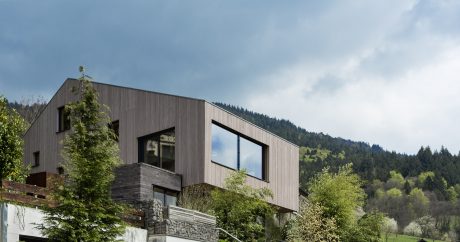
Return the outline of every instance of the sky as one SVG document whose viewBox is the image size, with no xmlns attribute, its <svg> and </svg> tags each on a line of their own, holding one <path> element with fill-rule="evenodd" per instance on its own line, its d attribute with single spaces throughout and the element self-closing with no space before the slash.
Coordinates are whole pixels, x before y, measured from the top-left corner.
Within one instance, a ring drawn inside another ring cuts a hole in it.
<svg viewBox="0 0 460 242">
<path fill-rule="evenodd" d="M 84 65 L 95 81 L 228 103 L 279 118 L 287 119 L 309 131 L 326 133 L 332 136 L 381 145 L 386 150 L 415 154 L 422 145 L 439 150 L 443 145 L 456 155 L 460 148 L 460 1 L 438 0 L 327 1 L 213 0 L 199 1 L 154 0 L 138 1 L 102 0 L 98 1 L 42 0 L 0 0 L 0 92 L 12 102 L 41 97 L 49 100 L 67 77 L 79 77 L 78 66 Z"/>
</svg>

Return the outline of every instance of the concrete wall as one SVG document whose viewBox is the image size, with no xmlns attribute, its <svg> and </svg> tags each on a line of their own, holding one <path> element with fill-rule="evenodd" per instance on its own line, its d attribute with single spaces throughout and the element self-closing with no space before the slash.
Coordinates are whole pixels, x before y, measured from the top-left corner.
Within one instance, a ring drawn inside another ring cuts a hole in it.
<svg viewBox="0 0 460 242">
<path fill-rule="evenodd" d="M 10 204 L 4 204 L 6 209 L 2 209 L 2 214 L 4 219 L 2 219 L 2 231 L 0 238 L 4 238 L 0 242 L 15 242 L 19 241 L 19 236 L 21 235 L 37 237 L 43 237 L 41 232 L 36 228 L 36 224 L 42 224 L 44 215 L 42 211 L 37 208 L 33 208 Z M 119 238 L 123 241 L 128 242 L 142 242 L 147 241 L 147 230 L 131 227 L 127 227 L 124 235 Z"/>
</svg>

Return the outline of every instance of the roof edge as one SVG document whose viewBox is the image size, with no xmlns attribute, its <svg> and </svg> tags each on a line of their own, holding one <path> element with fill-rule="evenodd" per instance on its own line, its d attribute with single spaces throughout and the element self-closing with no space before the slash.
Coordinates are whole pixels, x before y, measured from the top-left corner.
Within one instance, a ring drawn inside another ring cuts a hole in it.
<svg viewBox="0 0 460 242">
<path fill-rule="evenodd" d="M 222 108 L 215 104 L 211 102 L 204 100 L 204 102 L 208 104 L 230 114 L 235 117 L 248 123 L 278 138 L 298 148 L 300 147 L 300 146 L 284 138 L 259 126 L 237 115 L 227 110 Z"/>
<path fill-rule="evenodd" d="M 66 78 L 66 79 L 57 90 L 52 97 L 47 103 L 43 109 L 41 111 L 36 118 L 30 125 L 26 131 L 25 133 L 24 131 L 24 137 L 27 134 L 32 127 L 37 121 L 41 116 L 44 111 L 48 108 L 48 106 L 60 91 L 65 85 L 68 81 L 78 81 L 78 79 L 72 78 Z"/>
</svg>

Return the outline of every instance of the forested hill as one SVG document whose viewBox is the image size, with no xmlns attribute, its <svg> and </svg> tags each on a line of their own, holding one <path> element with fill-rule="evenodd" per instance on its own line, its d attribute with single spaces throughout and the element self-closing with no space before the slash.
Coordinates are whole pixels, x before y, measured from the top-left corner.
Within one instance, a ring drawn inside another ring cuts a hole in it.
<svg viewBox="0 0 460 242">
<path fill-rule="evenodd" d="M 448 185 L 460 184 L 460 159 L 458 155 L 452 155 L 447 149 L 443 148 L 439 151 L 433 151 L 428 147 L 422 147 L 416 155 L 410 155 L 387 151 L 376 145 L 370 145 L 364 142 L 358 142 L 340 138 L 335 138 L 326 134 L 310 132 L 298 126 L 287 120 L 274 118 L 238 107 L 221 103 L 215 103 L 216 105 L 249 121 L 300 146 L 301 148 L 300 160 L 301 170 L 301 185 L 304 185 L 315 172 L 320 171 L 323 167 L 328 166 L 333 169 L 345 163 L 352 162 L 355 171 L 365 180 L 370 181 L 377 179 L 384 181 L 388 179 L 392 170 L 398 171 L 405 177 L 416 177 L 422 172 L 429 171 L 433 171 L 438 177 L 443 178 L 447 181 Z"/>
</svg>

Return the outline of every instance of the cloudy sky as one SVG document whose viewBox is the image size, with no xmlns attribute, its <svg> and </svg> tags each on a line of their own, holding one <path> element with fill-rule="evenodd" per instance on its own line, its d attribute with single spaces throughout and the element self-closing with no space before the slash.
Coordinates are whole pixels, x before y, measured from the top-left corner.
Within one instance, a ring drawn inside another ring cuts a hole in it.
<svg viewBox="0 0 460 242">
<path fill-rule="evenodd" d="M 49 99 L 67 77 L 78 77 L 78 65 L 85 65 L 89 74 L 97 81 L 230 103 L 280 118 L 288 119 L 310 131 L 327 133 L 333 136 L 379 144 L 388 150 L 414 154 L 422 145 L 438 149 L 443 145 L 453 153 L 458 153 L 460 148 L 460 1 L 427 0 L 415 1 L 390 0 L 374 1 L 261 1 L 231 0 L 186 1 L 164 0 L 128 1 L 0 0 L 0 93 L 12 100 L 19 100 L 39 96 Z"/>
</svg>

